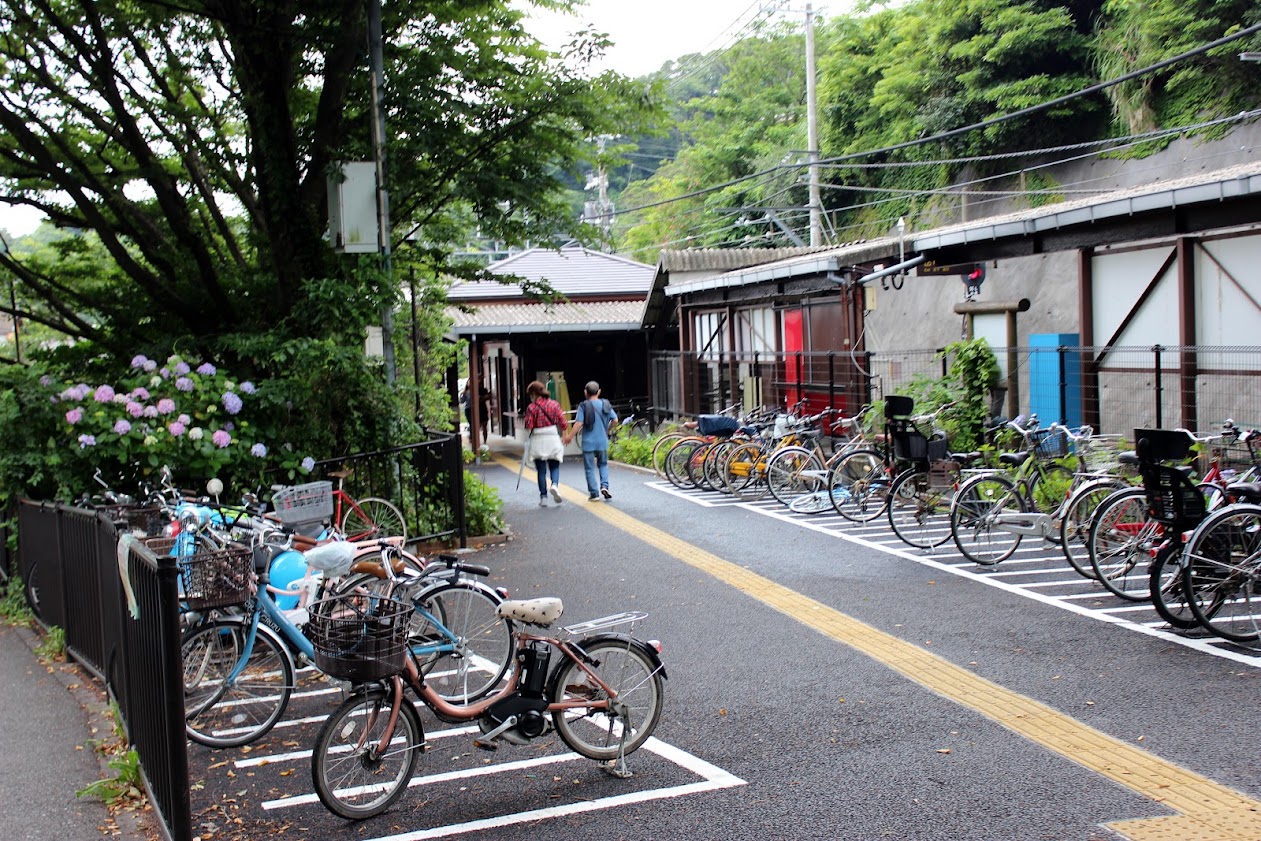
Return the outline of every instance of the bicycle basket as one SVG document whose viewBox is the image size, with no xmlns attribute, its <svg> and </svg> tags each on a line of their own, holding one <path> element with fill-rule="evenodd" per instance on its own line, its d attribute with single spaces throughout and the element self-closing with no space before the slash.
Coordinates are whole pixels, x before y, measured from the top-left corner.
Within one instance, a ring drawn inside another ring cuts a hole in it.
<svg viewBox="0 0 1261 841">
<path fill-rule="evenodd" d="M 1228 471 L 1242 472 L 1254 466 L 1254 456 L 1247 442 L 1241 442 L 1236 438 L 1223 437 L 1208 443 L 1199 457 L 1197 469 L 1201 476 L 1207 473 L 1214 463 L 1224 474 Z"/>
<path fill-rule="evenodd" d="M 283 523 L 290 525 L 322 521 L 330 518 L 333 513 L 332 484 L 328 480 L 281 488 L 272 496 L 272 506 L 275 514 Z"/>
<path fill-rule="evenodd" d="M 1120 454 L 1123 450 L 1124 439 L 1118 435 L 1094 435 L 1089 438 L 1075 441 L 1072 448 L 1081 460 L 1086 471 L 1092 473 L 1116 472 L 1122 468 L 1119 458 Z"/>
<path fill-rule="evenodd" d="M 407 602 L 366 593 L 355 592 L 321 600 L 311 605 L 304 632 L 313 645 L 315 665 L 323 672 L 337 679 L 353 682 L 367 682 L 397 675 L 405 669 L 408 646 L 408 633 L 412 608 Z"/>
<path fill-rule="evenodd" d="M 913 429 L 892 432 L 893 450 L 896 459 L 907 461 L 936 461 L 945 460 L 949 453 L 948 441 L 943 438 L 937 438 L 929 439 L 917 430 Z"/>
<path fill-rule="evenodd" d="M 189 610 L 200 611 L 247 604 L 253 596 L 255 582 L 252 550 L 247 546 L 234 544 L 223 549 L 207 549 L 191 544 L 192 552 L 181 554 L 175 550 L 181 538 L 153 538 L 145 541 L 145 545 L 157 556 L 175 555 L 180 573 L 180 599 Z"/>
<path fill-rule="evenodd" d="M 1038 459 L 1049 460 L 1068 456 L 1068 437 L 1062 430 L 1038 429 L 1030 432 L 1029 436 L 1033 446 L 1033 453 Z"/>
</svg>

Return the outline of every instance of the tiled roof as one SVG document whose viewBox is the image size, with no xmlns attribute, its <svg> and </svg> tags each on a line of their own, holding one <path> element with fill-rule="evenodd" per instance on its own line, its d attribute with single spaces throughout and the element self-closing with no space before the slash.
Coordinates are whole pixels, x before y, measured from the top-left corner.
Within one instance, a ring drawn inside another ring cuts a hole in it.
<svg viewBox="0 0 1261 841">
<path fill-rule="evenodd" d="M 478 333 L 491 333 L 495 334 L 639 330 L 645 301 L 641 298 L 631 301 L 572 302 L 548 304 L 540 302 L 488 304 L 477 305 L 472 312 L 465 312 L 457 307 L 447 307 L 447 313 L 454 321 L 454 335 L 468 335 Z"/>
<path fill-rule="evenodd" d="M 677 250 L 661 250 L 658 261 L 658 269 L 666 271 L 726 271 L 816 252 L 829 248 L 820 246 L 808 247 L 767 248 L 712 248 Z"/>
<path fill-rule="evenodd" d="M 532 248 L 490 265 L 487 270 L 498 275 L 519 277 L 534 281 L 546 280 L 558 293 L 571 298 L 576 296 L 637 297 L 641 300 L 649 291 L 656 271 L 655 267 L 614 255 L 589 250 L 578 245 L 568 245 L 558 249 Z M 493 282 L 461 282 L 453 285 L 446 295 L 449 301 L 492 300 L 507 300 L 523 297 L 521 287 L 514 283 L 504 284 Z"/>
</svg>

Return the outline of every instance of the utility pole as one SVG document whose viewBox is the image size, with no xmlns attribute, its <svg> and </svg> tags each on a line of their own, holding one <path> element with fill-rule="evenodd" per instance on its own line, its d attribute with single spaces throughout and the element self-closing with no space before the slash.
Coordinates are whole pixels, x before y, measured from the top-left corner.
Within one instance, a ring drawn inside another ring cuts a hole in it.
<svg viewBox="0 0 1261 841">
<path fill-rule="evenodd" d="M 381 0 L 367 0 L 369 37 L 370 42 L 372 133 L 374 153 L 378 223 L 378 245 L 381 253 L 382 267 L 388 283 L 392 280 L 391 236 L 388 193 L 385 181 L 385 122 L 382 104 L 384 75 Z M 384 363 L 387 383 L 393 384 L 397 377 L 393 338 L 393 302 L 382 307 L 381 320 Z"/>
<path fill-rule="evenodd" d="M 814 17 L 811 3 L 807 3 L 805 8 L 806 20 L 805 34 L 806 54 L 806 92 L 809 169 L 809 198 L 810 246 L 818 246 L 822 244 L 822 208 L 820 192 L 819 167 L 820 156 L 817 119 L 817 104 L 814 29 Z"/>
</svg>

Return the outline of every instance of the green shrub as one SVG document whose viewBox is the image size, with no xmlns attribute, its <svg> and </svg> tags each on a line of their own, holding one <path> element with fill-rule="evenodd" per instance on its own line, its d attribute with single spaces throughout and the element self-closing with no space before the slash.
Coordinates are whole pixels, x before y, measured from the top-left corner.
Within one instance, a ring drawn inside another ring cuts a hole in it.
<svg viewBox="0 0 1261 841">
<path fill-rule="evenodd" d="M 96 797 L 108 803 L 114 804 L 124 800 L 143 800 L 143 783 L 137 750 L 131 749 L 108 760 L 108 767 L 118 773 L 114 778 L 98 780 L 75 792 L 77 797 Z"/>
<path fill-rule="evenodd" d="M 484 483 L 478 475 L 466 470 L 464 474 L 465 502 L 469 533 L 475 535 L 499 534 L 503 529 L 503 503 L 496 489 Z"/>
<path fill-rule="evenodd" d="M 658 437 L 638 437 L 627 435 L 621 436 L 610 444 L 609 451 L 610 459 L 626 464 L 641 466 L 652 466 L 652 449 Z"/>
<path fill-rule="evenodd" d="M 41 640 L 34 650 L 37 655 L 49 660 L 64 660 L 66 649 L 66 635 L 64 629 L 55 625 L 49 627 Z"/>
<path fill-rule="evenodd" d="M 19 576 L 12 576 L 9 580 L 0 603 L 0 618 L 5 624 L 21 626 L 29 625 L 34 617 L 26 601 L 23 582 Z"/>
</svg>

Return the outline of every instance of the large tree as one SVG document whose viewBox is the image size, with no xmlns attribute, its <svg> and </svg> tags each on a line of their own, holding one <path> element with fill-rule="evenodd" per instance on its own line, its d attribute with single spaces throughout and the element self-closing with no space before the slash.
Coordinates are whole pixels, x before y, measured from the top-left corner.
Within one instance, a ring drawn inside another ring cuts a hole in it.
<svg viewBox="0 0 1261 841">
<path fill-rule="evenodd" d="M 380 306 L 396 299 L 396 286 L 372 264 L 336 254 L 326 241 L 327 179 L 338 161 L 372 159 L 368 25 L 364 0 L 177 0 L 159 3 L 122 0 L 3 0 L 0 11 L 0 201 L 40 209 L 52 223 L 84 234 L 22 256 L 0 252 L 0 264 L 20 278 L 23 316 L 122 355 L 182 340 L 203 352 L 224 353 L 240 336 L 340 337 L 355 343 Z M 512 241 L 558 235 L 576 228 L 561 190 L 564 176 L 585 154 L 592 136 L 638 128 L 649 107 L 643 88 L 611 73 L 591 80 L 581 74 L 581 55 L 600 46 L 595 36 L 578 43 L 567 64 L 547 52 L 522 29 L 522 13 L 501 0 L 384 3 L 386 161 L 397 258 L 422 260 L 430 274 L 456 269 L 446 249 L 473 224 L 486 236 Z"/>
</svg>

